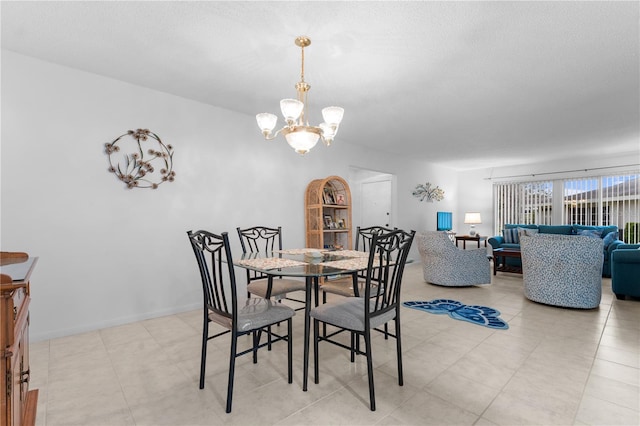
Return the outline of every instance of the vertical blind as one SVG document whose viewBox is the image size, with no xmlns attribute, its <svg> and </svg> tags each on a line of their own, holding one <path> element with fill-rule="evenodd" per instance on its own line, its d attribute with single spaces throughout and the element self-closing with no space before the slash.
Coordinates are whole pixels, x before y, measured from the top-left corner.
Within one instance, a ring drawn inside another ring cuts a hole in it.
<svg viewBox="0 0 640 426">
<path fill-rule="evenodd" d="M 553 190 L 553 181 L 537 181 L 535 182 L 514 182 L 498 183 L 494 184 L 494 222 L 496 229 L 494 230 L 498 235 L 506 224 L 551 224 L 552 212 Z"/>
<path fill-rule="evenodd" d="M 632 172 L 618 175 L 576 179 L 564 179 L 563 184 L 564 191 L 563 208 L 563 223 L 603 226 L 601 225 L 615 225 L 623 231 L 623 240 L 628 243 L 638 243 L 640 239 L 640 174 Z"/>
<path fill-rule="evenodd" d="M 640 243 L 640 174 L 636 171 L 609 176 L 599 176 L 548 181 L 494 183 L 494 217 L 495 231 L 498 235 L 506 224 L 537 224 L 548 225 L 552 224 L 553 191 L 554 183 L 563 187 L 555 192 L 563 198 L 555 203 L 558 208 L 562 205 L 561 224 L 577 224 L 593 226 L 601 226 L 616 225 L 622 232 L 623 241 L 632 244 Z"/>
</svg>

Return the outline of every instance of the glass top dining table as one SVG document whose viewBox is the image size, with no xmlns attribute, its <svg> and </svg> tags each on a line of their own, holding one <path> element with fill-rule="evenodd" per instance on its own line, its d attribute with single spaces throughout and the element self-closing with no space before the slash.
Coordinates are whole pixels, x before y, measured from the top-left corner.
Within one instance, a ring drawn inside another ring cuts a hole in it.
<svg viewBox="0 0 640 426">
<path fill-rule="evenodd" d="M 311 293 L 314 293 L 316 307 L 319 302 L 319 278 L 337 275 L 352 275 L 354 282 L 354 287 L 357 283 L 357 272 L 366 269 L 370 253 L 353 250 L 342 250 L 336 251 L 305 248 L 307 249 L 294 249 L 266 252 L 244 253 L 239 259 L 234 261 L 235 266 L 263 273 L 272 277 L 284 276 L 305 278 L 306 287 L 305 294 L 305 300 L 303 376 L 303 391 L 307 391 L 307 384 L 309 353 L 310 327 Z"/>
</svg>

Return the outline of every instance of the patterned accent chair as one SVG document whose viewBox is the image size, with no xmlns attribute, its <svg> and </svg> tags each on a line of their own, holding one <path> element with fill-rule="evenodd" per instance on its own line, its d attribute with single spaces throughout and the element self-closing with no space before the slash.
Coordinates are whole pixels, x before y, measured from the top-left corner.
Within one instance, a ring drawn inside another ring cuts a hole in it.
<svg viewBox="0 0 640 426">
<path fill-rule="evenodd" d="M 555 306 L 586 309 L 596 308 L 600 305 L 602 290 L 603 247 L 603 239 L 584 236 L 543 234 L 533 236 L 525 236 L 520 239 L 522 255 L 524 291 L 525 297 L 532 301 Z"/>
<path fill-rule="evenodd" d="M 423 266 L 423 274 L 425 282 L 443 286 L 457 287 L 478 285 L 491 283 L 491 268 L 486 249 L 480 249 L 460 250 L 450 239 L 446 232 L 426 231 L 417 235 L 418 247 Z"/>
</svg>

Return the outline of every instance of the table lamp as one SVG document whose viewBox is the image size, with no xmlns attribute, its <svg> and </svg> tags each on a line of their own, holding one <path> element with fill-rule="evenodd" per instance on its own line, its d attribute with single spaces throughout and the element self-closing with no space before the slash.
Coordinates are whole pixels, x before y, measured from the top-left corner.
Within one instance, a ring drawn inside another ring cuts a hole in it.
<svg viewBox="0 0 640 426">
<path fill-rule="evenodd" d="M 466 214 L 465 212 L 464 223 L 466 224 L 470 224 L 470 226 L 469 235 L 475 237 L 476 235 L 475 224 L 481 224 L 481 216 L 479 212 L 467 212 Z"/>
</svg>

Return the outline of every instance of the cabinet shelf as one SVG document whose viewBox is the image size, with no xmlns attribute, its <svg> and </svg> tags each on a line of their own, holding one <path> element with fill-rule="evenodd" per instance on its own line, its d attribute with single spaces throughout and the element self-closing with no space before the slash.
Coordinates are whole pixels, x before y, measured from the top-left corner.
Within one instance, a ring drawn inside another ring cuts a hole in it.
<svg viewBox="0 0 640 426">
<path fill-rule="evenodd" d="M 328 204 L 322 204 L 323 208 L 343 209 L 350 209 L 350 206 L 348 205 L 329 204 Z"/>
</svg>

